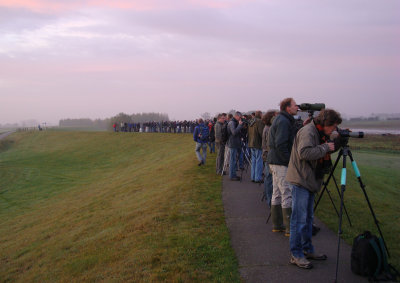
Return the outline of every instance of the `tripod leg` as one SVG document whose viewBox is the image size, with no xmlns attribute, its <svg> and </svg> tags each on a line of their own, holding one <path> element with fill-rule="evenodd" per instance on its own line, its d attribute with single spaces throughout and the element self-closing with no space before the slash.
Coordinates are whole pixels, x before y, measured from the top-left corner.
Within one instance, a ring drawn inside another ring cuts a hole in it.
<svg viewBox="0 0 400 283">
<path fill-rule="evenodd" d="M 326 187 L 326 191 L 332 204 L 337 215 L 339 218 L 339 213 L 334 202 L 330 193 L 329 189 Z"/>
<path fill-rule="evenodd" d="M 271 212 L 270 212 L 266 222 L 266 225 L 268 223 L 271 217 Z"/>
<path fill-rule="evenodd" d="M 341 201 L 340 206 L 339 220 L 338 235 L 338 246 L 337 250 L 336 269 L 335 282 L 337 282 L 338 268 L 339 264 L 340 244 L 341 237 L 342 231 L 342 218 L 343 214 L 344 194 L 346 186 L 346 173 L 347 175 L 346 167 L 346 163 L 347 149 L 343 154 L 343 165 L 341 177 L 341 192 L 340 197 Z"/>
<path fill-rule="evenodd" d="M 347 211 L 345 204 L 343 202 L 343 207 L 347 218 L 349 223 L 350 227 L 352 227 L 352 222 L 351 224 L 350 218 Z M 341 196 L 338 185 L 337 184 L 336 178 L 333 176 L 332 175 L 333 179 L 334 183 L 335 183 L 336 189 L 339 195 L 339 197 Z"/>
<path fill-rule="evenodd" d="M 341 149 L 338 155 L 334 165 L 331 170 L 331 171 L 328 177 L 326 182 L 324 183 L 324 187 L 314 207 L 314 214 L 316 210 L 323 195 L 323 194 L 327 187 L 331 178 L 332 177 L 340 159 L 343 154 L 343 149 Z"/>
<path fill-rule="evenodd" d="M 389 258 L 390 258 L 390 254 L 388 249 L 386 243 L 379 225 L 379 221 L 378 221 L 374 212 L 371 204 L 369 198 L 365 189 L 365 185 L 363 183 L 361 179 L 361 175 L 359 170 L 350 150 L 349 151 L 349 156 L 355 173 L 366 200 L 369 208 L 372 215 L 377 228 L 382 239 L 387 253 Z"/>
</svg>

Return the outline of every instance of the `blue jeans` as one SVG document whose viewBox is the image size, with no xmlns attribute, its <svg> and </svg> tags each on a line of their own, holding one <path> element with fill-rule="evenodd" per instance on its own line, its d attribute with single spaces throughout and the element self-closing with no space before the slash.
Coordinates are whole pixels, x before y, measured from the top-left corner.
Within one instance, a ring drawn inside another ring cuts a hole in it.
<svg viewBox="0 0 400 283">
<path fill-rule="evenodd" d="M 229 170 L 229 178 L 232 178 L 230 179 L 237 177 L 236 173 L 237 167 L 237 161 L 238 149 L 236 148 L 229 148 L 230 152 Z"/>
<path fill-rule="evenodd" d="M 207 145 L 206 143 L 202 143 L 196 142 L 196 146 L 195 149 L 196 155 L 199 161 L 199 162 L 203 162 L 204 165 L 206 161 L 207 151 Z M 200 149 L 202 149 L 202 154 L 200 153 Z"/>
<path fill-rule="evenodd" d="M 290 226 L 290 250 L 292 255 L 299 258 L 304 256 L 303 252 L 314 253 L 314 248 L 312 244 L 312 232 L 313 214 L 314 194 L 305 188 L 296 185 L 292 185 L 292 210 Z"/>
<path fill-rule="evenodd" d="M 261 181 L 262 179 L 263 162 L 262 159 L 262 149 L 250 148 L 251 152 L 251 180 L 257 181 Z"/>
<path fill-rule="evenodd" d="M 242 151 L 242 149 L 237 149 L 238 151 L 239 167 L 240 168 L 244 168 L 244 154 L 243 150 L 245 150 L 244 147 Z"/>
<path fill-rule="evenodd" d="M 267 162 L 265 162 L 264 165 L 264 187 L 266 200 L 270 208 L 271 206 L 271 202 L 273 190 L 273 178 L 271 172 L 270 174 L 269 166 Z"/>
<path fill-rule="evenodd" d="M 210 151 L 210 153 L 215 153 L 215 142 L 208 142 L 209 147 Z"/>
</svg>

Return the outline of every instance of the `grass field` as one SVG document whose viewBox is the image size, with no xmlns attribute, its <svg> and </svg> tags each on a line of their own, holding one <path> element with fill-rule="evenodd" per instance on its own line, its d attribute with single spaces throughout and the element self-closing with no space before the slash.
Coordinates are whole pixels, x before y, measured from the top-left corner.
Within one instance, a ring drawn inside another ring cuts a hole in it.
<svg viewBox="0 0 400 283">
<path fill-rule="evenodd" d="M 214 174 L 213 163 L 199 169 L 194 154 L 194 144 L 189 135 L 157 134 L 139 134 L 96 132 L 46 132 L 16 133 L 0 142 L 0 280 L 6 282 L 17 281 L 24 282 L 119 281 L 216 282 L 240 282 L 238 267 L 225 223 L 221 198 L 221 179 Z"/>
<path fill-rule="evenodd" d="M 369 129 L 377 129 L 396 130 L 400 130 L 400 120 L 389 120 L 369 121 L 355 121 L 345 120 L 340 126 L 341 128 L 345 128 L 350 127 L 348 128 Z"/>
<path fill-rule="evenodd" d="M 400 150 L 400 136 L 368 136 L 363 139 L 350 139 L 349 143 L 353 156 L 357 163 L 361 173 L 361 178 L 366 187 L 366 191 L 378 220 L 391 255 L 390 262 L 394 264 L 397 268 L 400 268 L 400 243 L 399 239 L 400 231 Z M 361 189 L 349 160 L 347 163 L 347 187 L 345 193 L 345 202 L 353 227 L 350 227 L 347 218 L 343 218 L 343 236 L 346 241 L 351 244 L 354 237 L 364 231 L 369 230 L 378 235 L 378 231 L 372 217 L 365 197 Z M 337 231 L 338 227 L 338 218 L 327 194 L 324 194 L 321 203 L 322 204 L 317 210 L 316 215 L 327 224 L 333 231 Z M 330 182 L 329 190 L 334 199 L 339 210 L 339 197 L 333 182 Z M 342 165 L 341 161 L 335 173 L 336 179 L 340 185 L 340 176 Z M 333 156 L 334 162 L 337 156 Z"/>
</svg>

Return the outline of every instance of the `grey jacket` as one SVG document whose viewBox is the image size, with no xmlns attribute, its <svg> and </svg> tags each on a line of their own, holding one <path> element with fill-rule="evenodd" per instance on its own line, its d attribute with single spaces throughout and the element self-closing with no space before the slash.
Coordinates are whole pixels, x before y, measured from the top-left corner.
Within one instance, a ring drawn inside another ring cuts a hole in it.
<svg viewBox="0 0 400 283">
<path fill-rule="evenodd" d="M 228 124 L 228 130 L 229 138 L 227 144 L 228 147 L 231 148 L 240 148 L 241 146 L 241 136 L 240 134 L 242 127 L 235 118 L 232 118 L 230 122 Z"/>
<path fill-rule="evenodd" d="M 269 152 L 268 153 L 267 160 L 268 164 L 288 166 L 291 151 L 296 131 L 295 124 L 295 119 L 290 114 L 285 111 L 281 111 L 277 117 L 274 120 L 269 130 L 268 139 Z"/>
<path fill-rule="evenodd" d="M 217 121 L 215 124 L 214 128 L 215 132 L 215 142 L 219 143 L 220 141 L 221 143 L 222 136 L 222 132 L 221 132 L 223 124 Z"/>
<path fill-rule="evenodd" d="M 323 179 L 317 179 L 316 174 L 318 160 L 324 157 L 329 152 L 329 148 L 328 144 L 320 144 L 320 137 L 317 129 L 313 121 L 311 123 L 301 128 L 297 134 L 294 142 L 286 177 L 286 180 L 291 183 L 305 188 L 312 192 L 318 192 L 321 187 Z"/>
</svg>

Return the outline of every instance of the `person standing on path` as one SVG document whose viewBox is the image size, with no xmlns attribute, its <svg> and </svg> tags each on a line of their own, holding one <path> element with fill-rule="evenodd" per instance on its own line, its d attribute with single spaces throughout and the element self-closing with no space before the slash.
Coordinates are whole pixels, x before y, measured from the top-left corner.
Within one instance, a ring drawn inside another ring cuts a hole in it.
<svg viewBox="0 0 400 283">
<path fill-rule="evenodd" d="M 248 147 L 250 148 L 251 156 L 251 182 L 262 183 L 262 172 L 263 168 L 262 153 L 262 137 L 264 126 L 264 124 L 261 119 L 262 111 L 256 111 L 254 117 L 250 121 L 248 127 Z"/>
<path fill-rule="evenodd" d="M 272 123 L 273 118 L 279 113 L 277 110 L 270 110 L 265 114 L 263 115 L 262 120 L 265 126 L 264 127 L 262 135 L 262 157 L 264 164 L 264 193 L 266 201 L 269 207 L 271 207 L 271 202 L 273 189 L 272 174 L 271 174 L 267 160 L 268 150 L 268 137 L 269 129 Z"/>
<path fill-rule="evenodd" d="M 223 113 L 218 115 L 217 120 L 214 127 L 215 129 L 215 142 L 217 151 L 216 164 L 216 174 L 220 175 L 223 173 L 225 146 L 226 141 L 223 140 L 223 133 L 222 135 L 223 130 L 227 131 L 227 125 L 225 119 L 226 119 L 226 115 L 227 114 Z"/>
<path fill-rule="evenodd" d="M 292 186 L 292 211 L 290 229 L 290 247 L 291 255 L 290 262 L 301 268 L 310 268 L 313 266 L 307 259 L 320 260 L 325 260 L 327 257 L 323 254 L 316 254 L 312 242 L 312 228 L 314 212 L 313 210 L 314 198 L 315 193 L 320 190 L 325 172 L 327 172 L 324 161 L 329 153 L 335 151 L 335 146 L 333 142 L 328 142 L 329 137 L 332 133 L 342 121 L 340 114 L 333 110 L 324 108 L 312 122 L 298 131 L 294 144 L 287 171 L 286 179 Z"/>
<path fill-rule="evenodd" d="M 229 170 L 229 177 L 231 181 L 238 181 L 241 179 L 236 174 L 237 164 L 239 151 L 241 147 L 241 130 L 243 126 L 241 119 L 242 114 L 240 112 L 236 112 L 234 116 L 228 124 L 228 132 L 229 138 L 227 144 L 230 153 Z"/>
<path fill-rule="evenodd" d="M 268 143 L 269 149 L 267 159 L 273 178 L 273 192 L 271 202 L 271 215 L 273 227 L 272 232 L 281 232 L 285 231 L 285 236 L 290 236 L 290 223 L 292 200 L 291 189 L 288 182 L 285 179 L 286 175 L 296 129 L 295 128 L 295 120 L 293 116 L 297 114 L 299 108 L 293 98 L 286 98 L 280 102 L 280 112 L 273 122 L 269 130 L 268 139 Z"/>
</svg>

